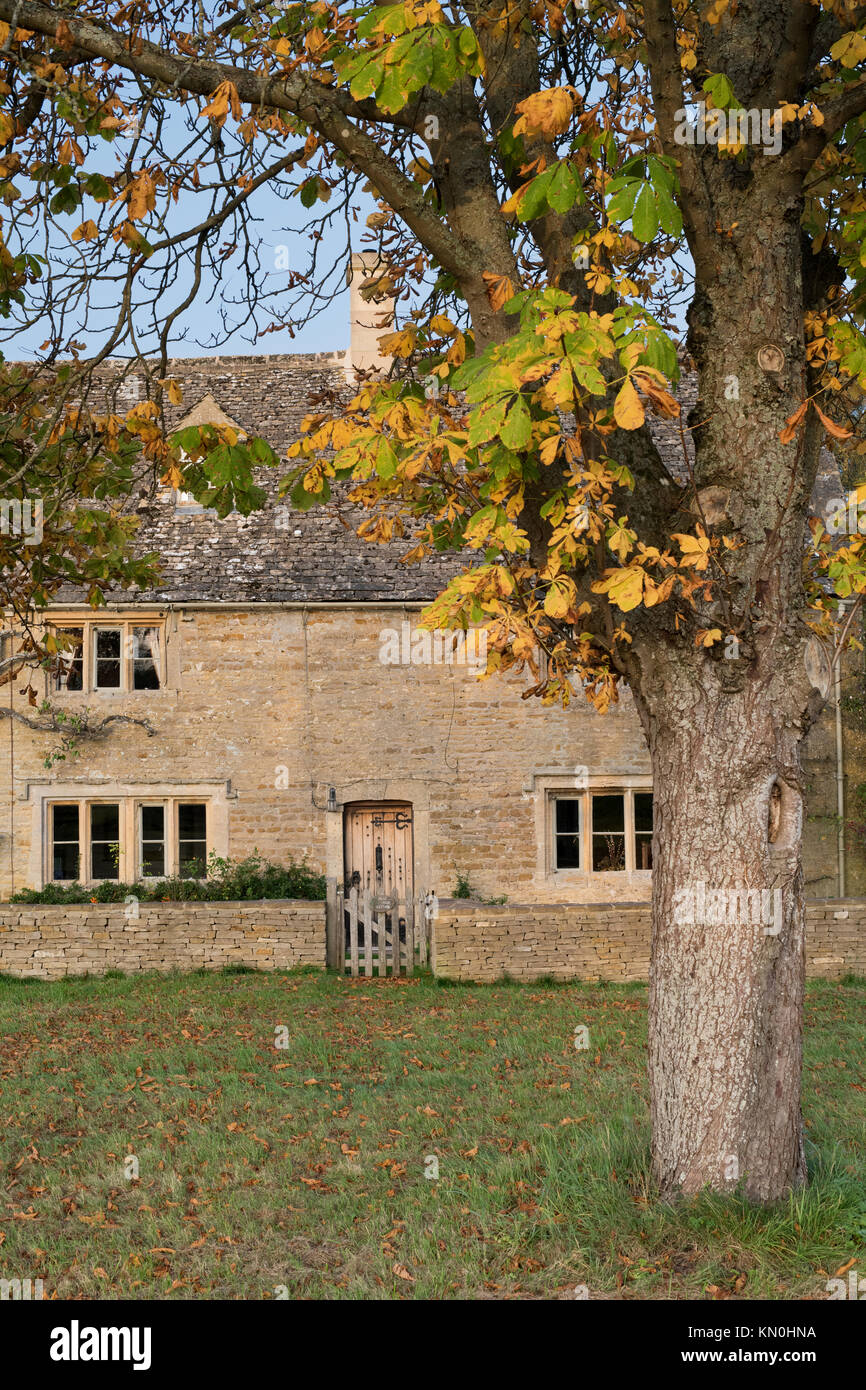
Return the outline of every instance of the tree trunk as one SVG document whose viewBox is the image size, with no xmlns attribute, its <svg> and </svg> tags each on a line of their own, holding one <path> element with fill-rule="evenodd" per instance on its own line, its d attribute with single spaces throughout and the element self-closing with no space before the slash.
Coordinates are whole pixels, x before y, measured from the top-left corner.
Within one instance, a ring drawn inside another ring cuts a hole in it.
<svg viewBox="0 0 866 1390">
<path fill-rule="evenodd" d="M 711 666 L 671 669 L 652 697 L 638 699 L 653 759 L 656 834 L 653 873 L 653 938 L 650 986 L 649 1059 L 652 1099 L 654 1173 L 663 1195 L 738 1188 L 754 1200 L 773 1201 L 806 1180 L 800 1108 L 802 1007 L 804 983 L 804 909 L 800 855 L 802 803 L 799 745 L 804 730 L 802 673 L 751 681 L 735 691 L 725 688 L 724 658 Z"/>
</svg>

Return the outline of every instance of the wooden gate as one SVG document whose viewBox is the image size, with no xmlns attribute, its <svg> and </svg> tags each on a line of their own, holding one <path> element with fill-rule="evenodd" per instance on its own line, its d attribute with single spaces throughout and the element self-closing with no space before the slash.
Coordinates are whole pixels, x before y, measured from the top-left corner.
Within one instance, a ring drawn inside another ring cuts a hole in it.
<svg viewBox="0 0 866 1390">
<path fill-rule="evenodd" d="M 335 885 L 328 904 L 329 923 L 335 924 L 328 940 L 334 941 L 330 963 L 346 974 L 356 977 L 412 975 L 416 964 L 422 967 L 427 966 L 432 921 L 435 911 L 435 896 L 421 892 L 414 898 L 402 898 L 397 894 L 377 894 L 353 885 L 347 894 Z"/>
<path fill-rule="evenodd" d="M 399 802 L 358 802 L 344 808 L 344 883 L 334 910 L 335 924 L 331 964 L 355 974 L 374 975 L 411 973 L 415 962 L 417 905 L 414 901 L 412 805 Z M 426 963 L 426 934 L 421 963 Z"/>
</svg>

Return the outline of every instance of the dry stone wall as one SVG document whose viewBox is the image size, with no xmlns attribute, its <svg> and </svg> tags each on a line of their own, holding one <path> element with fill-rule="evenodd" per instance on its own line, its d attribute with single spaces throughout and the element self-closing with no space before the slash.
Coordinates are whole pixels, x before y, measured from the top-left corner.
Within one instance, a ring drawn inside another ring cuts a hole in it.
<svg viewBox="0 0 866 1390">
<path fill-rule="evenodd" d="M 325 965 L 325 903 L 305 901 L 140 903 L 138 917 L 128 918 L 123 904 L 90 904 L 78 906 L 4 904 L 0 908 L 0 973 L 51 980 L 68 975 L 102 974 L 111 969 L 125 972 L 187 970 L 242 965 L 263 970 Z"/>
<path fill-rule="evenodd" d="M 527 980 L 543 978 L 624 981 L 640 981 L 648 979 L 650 947 L 650 914 L 648 904 L 490 906 L 453 900 L 439 904 L 439 915 L 434 924 L 433 965 L 436 975 L 454 980 L 491 981 L 507 976 Z M 866 900 L 822 900 L 807 902 L 807 974 L 814 977 L 840 978 L 848 973 L 866 975 Z"/>
</svg>

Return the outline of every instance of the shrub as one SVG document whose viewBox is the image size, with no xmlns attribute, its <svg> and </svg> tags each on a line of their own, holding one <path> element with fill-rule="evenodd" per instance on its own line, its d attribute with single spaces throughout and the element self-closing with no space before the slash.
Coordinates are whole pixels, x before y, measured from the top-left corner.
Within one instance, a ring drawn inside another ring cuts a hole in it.
<svg viewBox="0 0 866 1390">
<path fill-rule="evenodd" d="M 130 895 L 142 901 L 221 901 L 279 899 L 323 900 L 326 895 L 326 879 L 302 861 L 281 865 L 266 861 L 256 852 L 237 861 L 210 855 L 206 876 L 164 879 L 154 882 L 128 884 L 112 881 L 103 881 L 92 889 L 77 883 L 66 885 L 50 883 L 40 890 L 24 889 L 12 895 L 10 901 L 18 903 L 71 904 L 122 902 Z"/>
</svg>

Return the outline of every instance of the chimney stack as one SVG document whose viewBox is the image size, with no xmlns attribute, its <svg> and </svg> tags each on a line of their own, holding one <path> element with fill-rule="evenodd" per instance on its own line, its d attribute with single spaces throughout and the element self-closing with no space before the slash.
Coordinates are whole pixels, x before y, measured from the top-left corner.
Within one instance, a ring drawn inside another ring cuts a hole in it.
<svg viewBox="0 0 866 1390">
<path fill-rule="evenodd" d="M 378 338 L 392 329 L 395 305 L 386 265 L 374 251 L 366 251 L 352 254 L 347 280 L 350 288 L 350 333 L 349 372 L 350 380 L 357 369 L 386 373 L 390 367 L 392 359 L 381 354 L 378 345 Z"/>
</svg>

